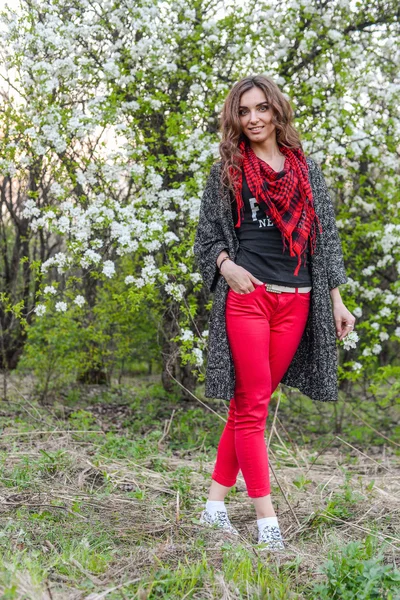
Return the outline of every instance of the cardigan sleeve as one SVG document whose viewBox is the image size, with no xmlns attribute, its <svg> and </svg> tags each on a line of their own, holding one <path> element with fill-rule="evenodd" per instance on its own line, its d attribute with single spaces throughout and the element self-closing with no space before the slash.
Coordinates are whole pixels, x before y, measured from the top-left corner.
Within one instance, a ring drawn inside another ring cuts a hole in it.
<svg viewBox="0 0 400 600">
<path fill-rule="evenodd" d="M 204 283 L 209 292 L 214 292 L 219 276 L 219 272 L 216 261 L 218 256 L 222 250 L 228 251 L 228 244 L 223 233 L 222 227 L 218 213 L 218 189 L 219 185 L 218 164 L 216 163 L 212 166 L 202 197 L 198 222 L 193 249 L 196 261 Z"/>
<path fill-rule="evenodd" d="M 318 182 L 324 198 L 323 209 L 321 212 L 322 238 L 325 250 L 326 266 L 327 270 L 328 284 L 330 290 L 348 281 L 344 262 L 342 246 L 336 222 L 335 212 L 331 195 L 329 191 L 321 169 L 318 164 L 314 161 Z"/>
</svg>

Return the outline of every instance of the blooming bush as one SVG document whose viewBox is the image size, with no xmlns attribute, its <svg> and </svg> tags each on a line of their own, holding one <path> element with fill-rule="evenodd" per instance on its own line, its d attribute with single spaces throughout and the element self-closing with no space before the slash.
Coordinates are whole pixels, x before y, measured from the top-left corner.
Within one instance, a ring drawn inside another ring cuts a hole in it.
<svg viewBox="0 0 400 600">
<path fill-rule="evenodd" d="M 159 345 L 166 344 L 164 364 L 176 349 L 180 364 L 203 379 L 207 344 L 207 317 L 211 302 L 204 296 L 200 274 L 195 270 L 192 249 L 202 193 L 211 163 L 218 157 L 218 119 L 224 98 L 234 82 L 245 74 L 263 72 L 273 77 L 293 104 L 305 151 L 321 164 L 335 203 L 350 282 L 340 288 L 347 306 L 357 317 L 355 333 L 343 344 L 340 376 L 343 381 L 384 381 L 392 383 L 398 363 L 400 242 L 398 145 L 399 123 L 396 110 L 399 98 L 396 8 L 382 7 L 378 0 L 369 1 L 367 22 L 361 8 L 348 0 L 333 0 L 322 7 L 311 0 L 281 3 L 275 1 L 239 6 L 233 1 L 191 5 L 184 1 L 124 0 L 112 6 L 78 0 L 61 4 L 34 0 L 17 8 L 8 6 L 1 14 L 1 33 L 6 79 L 9 83 L 7 110 L 1 111 L 0 172 L 4 182 L 11 181 L 20 194 L 9 193 L 5 208 L 19 266 L 13 276 L 7 263 L 10 252 L 3 252 L 5 313 L 2 326 L 13 344 L 11 308 L 20 304 L 29 326 L 40 319 L 65 318 L 84 308 L 92 323 L 101 292 L 113 290 L 106 282 L 124 281 L 126 298 L 158 296 Z"/>
</svg>

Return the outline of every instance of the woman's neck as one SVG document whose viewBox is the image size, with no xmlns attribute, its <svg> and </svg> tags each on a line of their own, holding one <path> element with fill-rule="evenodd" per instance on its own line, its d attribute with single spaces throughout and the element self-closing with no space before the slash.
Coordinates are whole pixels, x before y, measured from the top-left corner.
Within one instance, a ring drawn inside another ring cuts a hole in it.
<svg viewBox="0 0 400 600">
<path fill-rule="evenodd" d="M 268 139 L 263 142 L 258 144 L 258 143 L 251 142 L 250 145 L 256 156 L 269 163 L 278 160 L 284 156 L 280 151 L 279 147 L 276 140 L 270 140 Z"/>
</svg>

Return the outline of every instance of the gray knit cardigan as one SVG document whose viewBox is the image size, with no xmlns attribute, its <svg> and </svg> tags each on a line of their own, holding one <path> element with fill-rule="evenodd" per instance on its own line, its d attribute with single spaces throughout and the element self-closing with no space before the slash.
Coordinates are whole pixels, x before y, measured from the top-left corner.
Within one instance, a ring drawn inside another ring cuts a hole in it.
<svg viewBox="0 0 400 600">
<path fill-rule="evenodd" d="M 330 290 L 347 282 L 341 244 L 336 224 L 332 200 L 320 168 L 312 158 L 307 157 L 310 184 L 312 188 L 315 211 L 320 219 L 323 234 L 317 228 L 317 240 L 315 252 L 310 257 L 312 284 L 310 311 L 304 333 L 290 365 L 280 383 L 296 388 L 311 399 L 322 401 L 338 401 L 338 381 L 337 377 L 338 353 Z M 226 299 L 229 286 L 217 269 L 216 259 L 224 248 L 235 262 L 239 244 L 235 231 L 231 206 L 231 193 L 221 185 L 221 160 L 213 164 L 203 193 L 193 249 L 196 262 L 207 290 L 214 295 L 209 321 L 205 391 L 205 397 L 229 400 L 234 396 L 235 380 L 235 371 L 226 331 L 225 314 Z"/>
</svg>

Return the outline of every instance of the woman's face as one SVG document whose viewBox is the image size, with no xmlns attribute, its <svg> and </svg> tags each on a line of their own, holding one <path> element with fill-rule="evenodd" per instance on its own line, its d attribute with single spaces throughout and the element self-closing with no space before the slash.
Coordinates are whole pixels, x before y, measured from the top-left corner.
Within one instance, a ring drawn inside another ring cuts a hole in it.
<svg viewBox="0 0 400 600">
<path fill-rule="evenodd" d="M 264 92 L 259 87 L 254 87 L 243 93 L 240 99 L 239 116 L 243 133 L 247 136 L 250 141 L 257 143 L 261 143 L 273 135 L 275 138 L 275 126 L 272 122 L 272 111 L 267 102 Z"/>
</svg>

